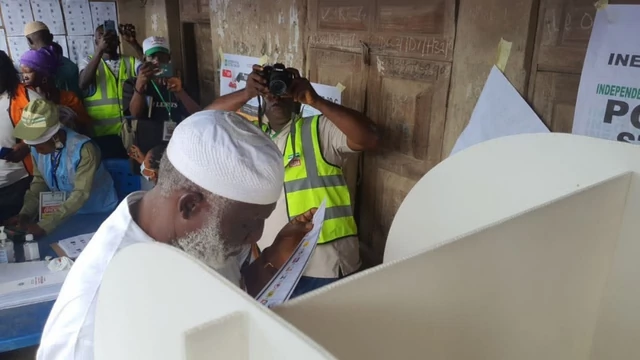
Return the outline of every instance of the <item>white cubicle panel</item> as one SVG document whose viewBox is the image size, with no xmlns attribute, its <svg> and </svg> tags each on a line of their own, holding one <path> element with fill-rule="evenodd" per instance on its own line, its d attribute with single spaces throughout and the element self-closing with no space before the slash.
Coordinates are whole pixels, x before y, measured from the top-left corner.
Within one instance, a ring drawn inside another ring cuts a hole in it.
<svg viewBox="0 0 640 360">
<path fill-rule="evenodd" d="M 204 265 L 174 248 L 159 244 L 137 244 L 124 249 L 112 261 L 104 277 L 98 299 L 95 334 L 95 360 L 163 360 L 256 359 L 327 360 L 335 358 L 300 332 Z"/>
<path fill-rule="evenodd" d="M 409 193 L 399 208 L 391 227 L 385 249 L 384 262 L 394 261 L 418 253 L 467 234 L 554 199 L 628 171 L 640 171 L 640 149 L 634 145 L 606 140 L 560 133 L 509 136 L 485 142 L 466 149 L 444 160 L 420 180 Z"/>
</svg>

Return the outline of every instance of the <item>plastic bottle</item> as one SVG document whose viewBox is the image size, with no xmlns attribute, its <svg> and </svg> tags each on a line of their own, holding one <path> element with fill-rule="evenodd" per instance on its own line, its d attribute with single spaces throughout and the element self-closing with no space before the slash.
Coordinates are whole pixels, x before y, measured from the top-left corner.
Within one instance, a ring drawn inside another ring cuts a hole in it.
<svg viewBox="0 0 640 360">
<path fill-rule="evenodd" d="M 25 236 L 24 251 L 24 255 L 25 261 L 39 261 L 40 257 L 38 243 L 34 241 L 34 238 L 32 234 L 28 234 Z"/>
<path fill-rule="evenodd" d="M 7 235 L 4 231 L 4 226 L 0 226 L 0 263 L 10 263 L 15 262 L 14 251 L 14 245 L 12 241 L 8 239 Z"/>
</svg>

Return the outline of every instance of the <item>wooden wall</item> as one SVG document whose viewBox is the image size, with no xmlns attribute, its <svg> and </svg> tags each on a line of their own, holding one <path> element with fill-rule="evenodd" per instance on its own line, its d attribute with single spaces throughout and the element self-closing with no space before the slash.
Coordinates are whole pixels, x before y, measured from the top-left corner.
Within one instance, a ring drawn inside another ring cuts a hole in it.
<svg viewBox="0 0 640 360">
<path fill-rule="evenodd" d="M 259 57 L 267 54 L 272 62 L 281 62 L 302 69 L 312 81 L 333 85 L 340 83 L 346 86 L 343 96 L 343 104 L 365 112 L 382 128 L 382 148 L 376 154 L 365 154 L 361 174 L 358 202 L 360 231 L 365 256 L 374 263 L 381 259 L 388 230 L 397 209 L 409 190 L 425 173 L 448 155 L 469 118 L 496 57 L 497 46 L 501 38 L 513 43 L 505 73 L 515 87 L 553 131 L 570 132 L 581 69 L 595 13 L 594 0 L 256 0 L 181 0 L 182 8 L 201 9 L 208 3 L 212 48 L 211 60 L 218 70 L 218 51 Z M 640 0 L 610 1 L 640 4 Z"/>
</svg>

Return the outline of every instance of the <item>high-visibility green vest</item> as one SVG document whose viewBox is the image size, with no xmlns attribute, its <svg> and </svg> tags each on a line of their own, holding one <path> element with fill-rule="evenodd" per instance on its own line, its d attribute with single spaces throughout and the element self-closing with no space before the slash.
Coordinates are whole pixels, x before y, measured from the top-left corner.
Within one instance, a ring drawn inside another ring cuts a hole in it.
<svg viewBox="0 0 640 360">
<path fill-rule="evenodd" d="M 116 78 L 111 70 L 105 62 L 101 59 L 101 64 L 97 69 L 95 82 L 96 86 L 96 92 L 92 96 L 84 98 L 84 104 L 87 111 L 94 121 L 94 131 L 96 136 L 115 135 L 119 135 L 122 127 L 123 109 L 122 99 L 124 82 L 128 79 L 135 76 L 135 58 L 123 55 L 120 59 L 120 64 L 118 77 Z"/>
<path fill-rule="evenodd" d="M 341 168 L 326 161 L 322 155 L 319 137 L 319 116 L 300 118 L 295 121 L 283 152 L 283 163 L 285 167 L 285 181 L 284 185 L 288 215 L 290 220 L 313 207 L 318 207 L 326 199 L 326 209 L 324 223 L 318 243 L 324 244 L 347 237 L 357 235 L 357 227 L 353 215 L 350 194 Z"/>
</svg>

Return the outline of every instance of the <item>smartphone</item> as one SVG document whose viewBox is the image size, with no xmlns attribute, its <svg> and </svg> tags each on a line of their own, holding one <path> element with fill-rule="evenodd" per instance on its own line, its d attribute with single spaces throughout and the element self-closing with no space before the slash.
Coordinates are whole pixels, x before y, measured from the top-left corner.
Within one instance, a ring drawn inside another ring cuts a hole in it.
<svg viewBox="0 0 640 360">
<path fill-rule="evenodd" d="M 11 148 L 6 147 L 2 147 L 0 150 L 0 159 L 5 159 L 7 155 L 13 151 L 13 149 Z"/>
<path fill-rule="evenodd" d="M 110 32 L 117 33 L 115 21 L 111 20 L 106 20 L 104 23 L 103 28 L 104 26 L 104 33 Z"/>
<path fill-rule="evenodd" d="M 161 64 L 157 67 L 159 68 L 158 72 L 156 72 L 156 76 L 165 78 L 169 78 L 174 76 L 173 72 L 173 68 L 171 64 Z"/>
</svg>

